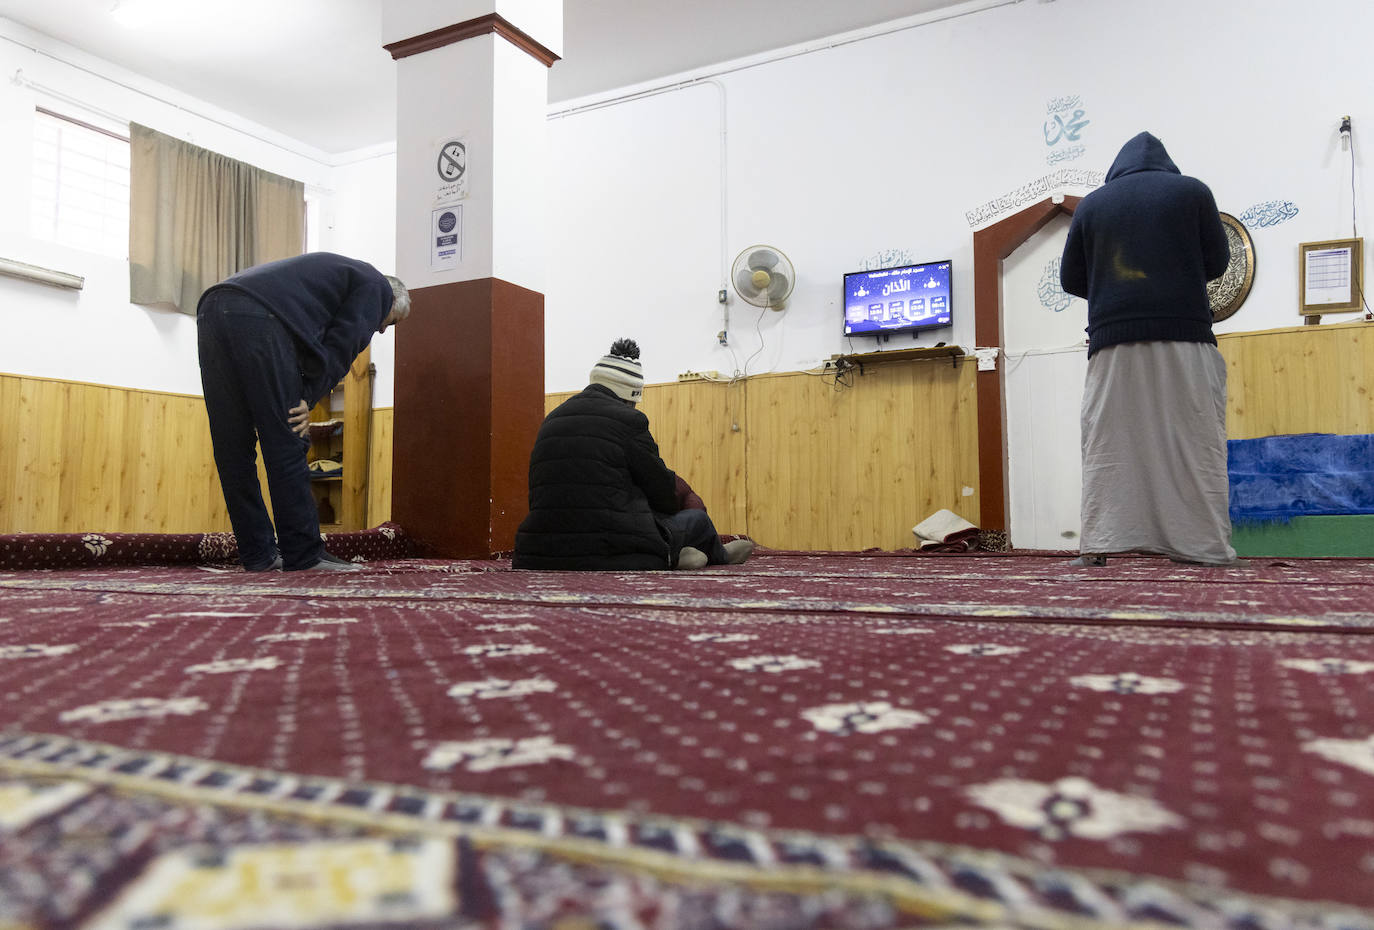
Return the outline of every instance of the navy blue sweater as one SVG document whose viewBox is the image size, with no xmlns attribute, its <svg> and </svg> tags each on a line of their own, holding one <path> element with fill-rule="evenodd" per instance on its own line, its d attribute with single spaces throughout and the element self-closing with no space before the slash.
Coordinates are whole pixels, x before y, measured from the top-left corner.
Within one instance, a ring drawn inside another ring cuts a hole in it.
<svg viewBox="0 0 1374 930">
<path fill-rule="evenodd" d="M 1061 261 L 1061 283 L 1066 292 L 1088 299 L 1089 358 L 1102 348 L 1121 343 L 1160 340 L 1216 343 L 1205 283 L 1223 274 L 1229 262 L 1229 249 L 1213 195 L 1203 182 L 1181 174 L 1158 138 L 1144 131 L 1126 143 L 1111 166 L 1104 185 L 1086 196 L 1075 210 Z"/>
<path fill-rule="evenodd" d="M 279 319 L 294 339 L 303 378 L 304 399 L 311 407 L 332 390 L 378 330 L 392 308 L 393 292 L 387 278 L 367 263 L 332 253 L 315 252 L 250 267 L 207 289 L 206 294 L 223 287 L 250 295 Z"/>
</svg>

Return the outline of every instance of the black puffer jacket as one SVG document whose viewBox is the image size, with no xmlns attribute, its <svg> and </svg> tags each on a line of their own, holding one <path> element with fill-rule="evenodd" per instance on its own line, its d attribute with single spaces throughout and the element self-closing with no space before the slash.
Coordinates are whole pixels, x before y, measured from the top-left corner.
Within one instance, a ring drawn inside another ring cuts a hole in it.
<svg viewBox="0 0 1374 930">
<path fill-rule="evenodd" d="M 516 532 L 514 569 L 561 570 L 654 570 L 670 568 L 670 548 L 666 531 L 661 528 L 654 515 L 676 513 L 675 474 L 663 463 L 644 414 L 616 397 L 609 389 L 594 383 L 560 405 L 545 418 L 532 451 L 529 472 L 529 513 Z"/>
</svg>

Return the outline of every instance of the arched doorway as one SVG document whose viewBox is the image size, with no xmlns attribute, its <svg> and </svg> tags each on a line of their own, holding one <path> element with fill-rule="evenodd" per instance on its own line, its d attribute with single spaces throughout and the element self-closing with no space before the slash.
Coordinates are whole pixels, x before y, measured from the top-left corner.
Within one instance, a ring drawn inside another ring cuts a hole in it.
<svg viewBox="0 0 1374 930">
<path fill-rule="evenodd" d="M 1058 215 L 1073 213 L 1082 198 L 1074 196 L 1056 196 L 1042 201 L 974 233 L 974 265 L 975 343 L 980 348 L 997 348 L 999 357 L 995 368 L 977 372 L 980 526 L 987 530 L 1005 531 L 1008 527 L 1008 478 L 1003 366 L 1001 358 L 1005 346 L 1002 319 L 1002 262 Z"/>
</svg>

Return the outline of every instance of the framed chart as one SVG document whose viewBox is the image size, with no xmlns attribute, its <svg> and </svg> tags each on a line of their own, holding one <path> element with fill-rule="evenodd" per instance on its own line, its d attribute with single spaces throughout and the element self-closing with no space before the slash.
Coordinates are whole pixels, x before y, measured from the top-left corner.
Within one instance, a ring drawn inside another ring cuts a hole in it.
<svg viewBox="0 0 1374 930">
<path fill-rule="evenodd" d="M 1300 314 L 1305 316 L 1326 313 L 1347 312 L 1361 309 L 1363 297 L 1362 276 L 1363 260 L 1362 237 L 1304 243 L 1300 244 Z"/>
</svg>

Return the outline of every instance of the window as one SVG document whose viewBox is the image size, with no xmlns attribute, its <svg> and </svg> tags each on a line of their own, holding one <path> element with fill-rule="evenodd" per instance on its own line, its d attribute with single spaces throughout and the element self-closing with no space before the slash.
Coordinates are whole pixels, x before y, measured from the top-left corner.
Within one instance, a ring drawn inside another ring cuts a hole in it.
<svg viewBox="0 0 1374 930">
<path fill-rule="evenodd" d="M 129 140 L 119 134 L 37 107 L 35 121 L 32 185 L 31 226 L 33 236 L 72 247 L 123 259 L 128 257 L 129 227 Z"/>
</svg>

